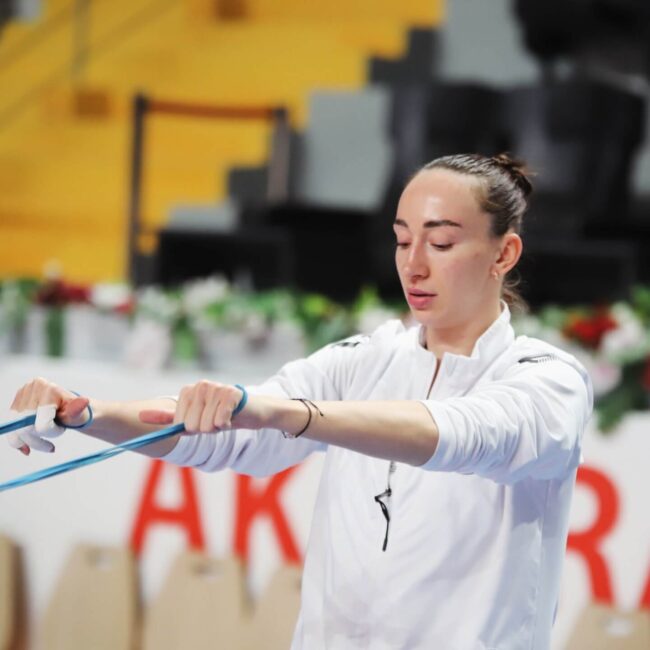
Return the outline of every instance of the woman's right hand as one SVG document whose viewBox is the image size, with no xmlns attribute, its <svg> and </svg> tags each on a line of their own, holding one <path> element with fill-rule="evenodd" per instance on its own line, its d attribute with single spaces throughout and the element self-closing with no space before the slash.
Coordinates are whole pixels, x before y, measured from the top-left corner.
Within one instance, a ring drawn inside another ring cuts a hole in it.
<svg viewBox="0 0 650 650">
<path fill-rule="evenodd" d="M 18 416 L 35 413 L 36 417 L 35 424 L 7 435 L 8 440 L 10 445 L 20 450 L 24 454 L 28 456 L 32 448 L 44 452 L 51 452 L 55 451 L 55 446 L 48 438 L 58 437 L 65 429 L 65 425 L 78 426 L 87 421 L 88 416 L 85 412 L 90 400 L 86 397 L 78 396 L 41 377 L 32 380 L 21 387 L 16 394 L 10 408 Z"/>
</svg>

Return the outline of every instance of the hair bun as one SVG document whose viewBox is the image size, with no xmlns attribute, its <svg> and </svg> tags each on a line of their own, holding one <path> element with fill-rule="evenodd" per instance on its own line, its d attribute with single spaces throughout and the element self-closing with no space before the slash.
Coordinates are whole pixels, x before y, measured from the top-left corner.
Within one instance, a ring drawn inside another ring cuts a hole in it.
<svg viewBox="0 0 650 650">
<path fill-rule="evenodd" d="M 533 188 L 529 179 L 530 173 L 525 164 L 521 161 L 510 157 L 510 154 L 504 152 L 492 157 L 491 160 L 502 169 L 507 172 L 515 183 L 522 191 L 527 198 L 531 193 Z"/>
</svg>

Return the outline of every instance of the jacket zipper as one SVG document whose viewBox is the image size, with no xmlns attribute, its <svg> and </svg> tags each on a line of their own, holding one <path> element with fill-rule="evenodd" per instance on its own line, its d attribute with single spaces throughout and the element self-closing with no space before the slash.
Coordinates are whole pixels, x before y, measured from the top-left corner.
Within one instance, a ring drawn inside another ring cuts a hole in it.
<svg viewBox="0 0 650 650">
<path fill-rule="evenodd" d="M 385 491 L 375 496 L 374 499 L 379 505 L 386 520 L 386 531 L 382 547 L 382 551 L 386 551 L 388 542 L 390 523 L 390 511 L 388 505 L 382 500 L 385 498 L 390 498 L 392 495 L 392 491 L 390 483 L 391 475 L 395 473 L 396 469 L 396 461 L 390 461 L 389 464 L 387 479 L 387 487 Z"/>
<path fill-rule="evenodd" d="M 397 465 L 395 461 L 390 461 L 389 463 L 387 479 L 387 486 L 385 491 L 375 496 L 374 499 L 380 506 L 386 520 L 386 531 L 382 547 L 382 551 L 386 551 L 387 547 L 390 525 L 390 511 L 387 504 L 382 499 L 392 497 L 391 477 L 396 471 Z M 429 398 L 437 378 L 440 368 L 440 363 L 436 361 L 436 367 L 427 392 L 427 399 Z"/>
</svg>

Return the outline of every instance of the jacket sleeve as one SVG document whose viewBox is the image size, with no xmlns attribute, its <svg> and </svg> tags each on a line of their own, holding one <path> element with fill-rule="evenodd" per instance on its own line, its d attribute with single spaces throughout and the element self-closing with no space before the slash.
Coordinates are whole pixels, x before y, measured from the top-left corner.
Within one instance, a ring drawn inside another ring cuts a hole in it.
<svg viewBox="0 0 650 650">
<path fill-rule="evenodd" d="M 266 476 L 274 474 L 300 462 L 313 452 L 326 450 L 325 444 L 305 438 L 285 439 L 280 431 L 273 429 L 250 430 L 235 429 L 222 432 L 181 436 L 176 446 L 163 460 L 179 465 L 190 466 L 209 472 L 230 468 L 240 473 L 256 476 Z M 287 363 L 278 373 L 262 384 L 255 386 L 247 386 L 248 393 L 282 398 L 303 397 L 313 400 L 340 400 L 349 374 L 349 363 L 354 353 L 354 349 L 333 345 L 322 349 L 307 358 Z"/>
<path fill-rule="evenodd" d="M 525 478 L 542 479 L 562 479 L 579 465 L 582 436 L 593 407 L 593 394 L 590 379 L 585 370 L 557 358 L 541 363 L 524 363 L 508 372 L 504 378 L 480 386 L 466 396 L 450 398 L 442 401 L 424 400 L 423 404 L 427 407 L 439 430 L 439 441 L 435 453 L 422 467 L 429 470 L 446 471 L 480 475 L 500 483 L 510 484 Z"/>
</svg>

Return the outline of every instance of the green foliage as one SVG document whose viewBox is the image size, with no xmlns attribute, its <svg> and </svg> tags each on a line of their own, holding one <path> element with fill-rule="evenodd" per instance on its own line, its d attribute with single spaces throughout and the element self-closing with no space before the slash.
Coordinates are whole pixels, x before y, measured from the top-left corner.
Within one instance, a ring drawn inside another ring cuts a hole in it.
<svg viewBox="0 0 650 650">
<path fill-rule="evenodd" d="M 648 408 L 648 395 L 643 386 L 642 377 L 646 363 L 640 361 L 623 367 L 621 381 L 613 390 L 602 396 L 596 401 L 596 413 L 599 430 L 605 433 L 611 433 L 627 413 L 634 410 L 644 410 Z"/>
<path fill-rule="evenodd" d="M 309 353 L 323 346 L 346 337 L 354 333 L 354 321 L 351 313 L 342 306 L 321 295 L 315 294 L 305 294 L 297 297 L 295 316 L 301 327 L 306 341 Z"/>
</svg>

